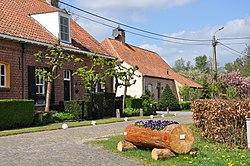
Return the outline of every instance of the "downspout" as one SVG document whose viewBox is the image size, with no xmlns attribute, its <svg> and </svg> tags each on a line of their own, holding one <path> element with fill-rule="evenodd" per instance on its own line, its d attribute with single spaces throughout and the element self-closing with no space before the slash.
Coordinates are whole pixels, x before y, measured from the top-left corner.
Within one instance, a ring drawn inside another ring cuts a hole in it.
<svg viewBox="0 0 250 166">
<path fill-rule="evenodd" d="M 22 61 L 22 98 L 25 99 L 26 99 L 26 63 L 25 48 L 25 44 L 27 43 L 21 43 L 22 53 L 21 51 Z"/>
</svg>

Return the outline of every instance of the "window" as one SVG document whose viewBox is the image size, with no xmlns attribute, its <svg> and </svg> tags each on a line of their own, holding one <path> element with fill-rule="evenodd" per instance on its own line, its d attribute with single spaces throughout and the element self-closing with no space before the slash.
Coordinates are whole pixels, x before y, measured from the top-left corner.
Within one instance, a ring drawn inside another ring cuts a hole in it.
<svg viewBox="0 0 250 166">
<path fill-rule="evenodd" d="M 6 87 L 6 65 L 2 64 L 0 64 L 0 87 Z"/>
<path fill-rule="evenodd" d="M 35 79 L 36 87 L 36 94 L 40 95 L 44 95 L 45 93 L 45 82 L 43 77 L 37 77 L 36 75 Z"/>
<path fill-rule="evenodd" d="M 147 91 L 151 93 L 152 93 L 153 89 L 153 85 L 152 84 L 148 84 L 147 87 Z"/>
<path fill-rule="evenodd" d="M 66 81 L 70 81 L 71 79 L 71 72 L 69 71 L 65 71 L 64 74 L 64 80 Z"/>
<path fill-rule="evenodd" d="M 35 102 L 36 100 L 36 105 L 44 105 L 45 103 L 45 82 L 43 77 L 37 77 L 36 75 L 35 80 L 36 93 L 37 97 L 36 95 L 36 99 Z"/>
<path fill-rule="evenodd" d="M 62 41 L 64 41 L 69 42 L 70 38 L 69 33 L 69 18 L 61 16 L 60 17 L 60 36 Z"/>
<path fill-rule="evenodd" d="M 2 62 L 0 60 L 0 88 L 10 88 L 10 65 L 8 63 Z"/>
<path fill-rule="evenodd" d="M 66 70 L 65 72 L 64 70 L 64 100 L 70 100 L 72 99 L 71 90 L 72 92 L 71 77 L 71 72 L 70 70 Z"/>
</svg>

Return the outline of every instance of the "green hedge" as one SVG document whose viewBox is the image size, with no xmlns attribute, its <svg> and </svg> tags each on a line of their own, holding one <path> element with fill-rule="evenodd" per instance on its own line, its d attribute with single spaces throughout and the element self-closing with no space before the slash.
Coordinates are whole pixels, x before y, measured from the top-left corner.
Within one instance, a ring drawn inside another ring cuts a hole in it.
<svg viewBox="0 0 250 166">
<path fill-rule="evenodd" d="M 105 92 L 104 93 L 104 97 L 103 106 L 104 112 L 104 116 L 113 117 L 115 116 L 115 93 Z"/>
<path fill-rule="evenodd" d="M 179 103 L 181 111 L 182 110 L 186 110 L 191 109 L 190 106 L 192 102 L 190 101 L 180 101 Z"/>
<path fill-rule="evenodd" d="M 64 105 L 65 113 L 69 113 L 74 115 L 75 117 L 75 119 L 79 119 L 83 117 L 82 114 L 82 108 L 83 100 L 70 100 L 68 101 L 64 101 Z"/>
<path fill-rule="evenodd" d="M 105 116 L 115 116 L 115 104 L 114 99 L 115 95 L 112 93 L 107 93 L 99 92 L 94 94 L 93 95 L 93 110 L 92 108 L 92 104 L 90 100 L 91 100 L 89 94 L 85 94 L 84 99 L 85 100 L 77 100 L 65 101 L 64 104 L 64 108 L 66 113 L 70 113 L 76 116 L 77 119 L 82 119 L 80 118 L 87 119 L 100 119 L 104 117 Z"/>
<path fill-rule="evenodd" d="M 32 100 L 0 100 L 0 130 L 13 128 L 18 127 L 22 127 L 31 125 L 33 123 L 34 111 L 34 101 Z"/>
<path fill-rule="evenodd" d="M 103 109 L 104 103 L 103 105 L 104 101 L 104 93 L 100 92 L 99 93 L 95 93 L 94 96 L 94 111 L 92 117 L 93 115 L 93 119 L 100 119 L 104 117 L 104 107 Z"/>
<path fill-rule="evenodd" d="M 126 101 L 126 107 L 129 108 L 133 108 L 138 109 L 144 107 L 142 105 L 143 99 L 131 98 L 127 98 Z"/>
</svg>

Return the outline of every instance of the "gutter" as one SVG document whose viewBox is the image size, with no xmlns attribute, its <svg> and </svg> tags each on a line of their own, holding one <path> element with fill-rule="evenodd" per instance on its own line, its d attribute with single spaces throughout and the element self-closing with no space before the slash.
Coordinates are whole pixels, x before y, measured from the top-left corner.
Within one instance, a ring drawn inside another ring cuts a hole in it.
<svg viewBox="0 0 250 166">
<path fill-rule="evenodd" d="M 22 50 L 21 54 L 22 64 L 22 98 L 25 99 L 26 99 L 26 61 L 25 48 L 25 44 L 27 43 L 22 43 L 21 46 Z"/>
<path fill-rule="evenodd" d="M 45 47 L 52 46 L 54 45 L 52 44 L 46 43 L 33 40 L 27 39 L 22 38 L 8 35 L 2 34 L 0 34 L 0 38 L 8 39 L 17 41 L 21 42 L 34 44 L 42 46 L 47 46 Z M 93 54 L 93 52 L 86 51 L 74 49 L 73 48 L 63 47 L 64 50 L 70 51 L 83 54 Z M 109 59 L 115 59 L 115 57 L 113 57 L 101 54 L 95 54 L 96 56 L 103 57 Z"/>
</svg>

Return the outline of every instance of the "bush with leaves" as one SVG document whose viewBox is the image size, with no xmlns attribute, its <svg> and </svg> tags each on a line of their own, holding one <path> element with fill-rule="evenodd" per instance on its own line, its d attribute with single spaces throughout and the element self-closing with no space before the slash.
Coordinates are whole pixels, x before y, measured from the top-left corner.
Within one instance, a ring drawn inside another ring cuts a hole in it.
<svg viewBox="0 0 250 166">
<path fill-rule="evenodd" d="M 250 89 L 249 91 L 250 83 L 250 77 L 246 77 L 242 76 L 241 72 L 238 70 L 227 74 L 219 79 L 219 84 L 221 88 L 221 92 L 222 94 L 226 94 L 228 99 L 235 98 L 246 98 L 250 97 Z"/>
<path fill-rule="evenodd" d="M 142 105 L 143 109 L 143 113 L 145 116 L 152 115 L 156 115 L 156 106 L 154 101 L 153 100 L 153 94 L 152 94 L 148 91 L 146 91 L 141 97 L 142 101 L 143 99 Z"/>
<path fill-rule="evenodd" d="M 55 113 L 53 116 L 53 118 L 55 122 L 59 122 L 67 120 L 74 120 L 78 118 L 73 114 L 69 113 L 65 113 L 61 112 L 59 113 Z"/>
<path fill-rule="evenodd" d="M 172 92 L 169 86 L 170 85 L 166 85 L 166 86 L 162 94 L 158 103 L 158 109 L 163 110 L 167 110 L 168 107 L 169 109 L 170 110 L 179 110 L 179 104 L 178 100 L 174 94 Z"/>
<path fill-rule="evenodd" d="M 140 112 L 140 110 L 135 108 L 125 108 L 123 111 L 122 116 L 125 116 L 123 117 L 128 116 L 126 117 L 135 116 L 139 116 Z"/>
</svg>

